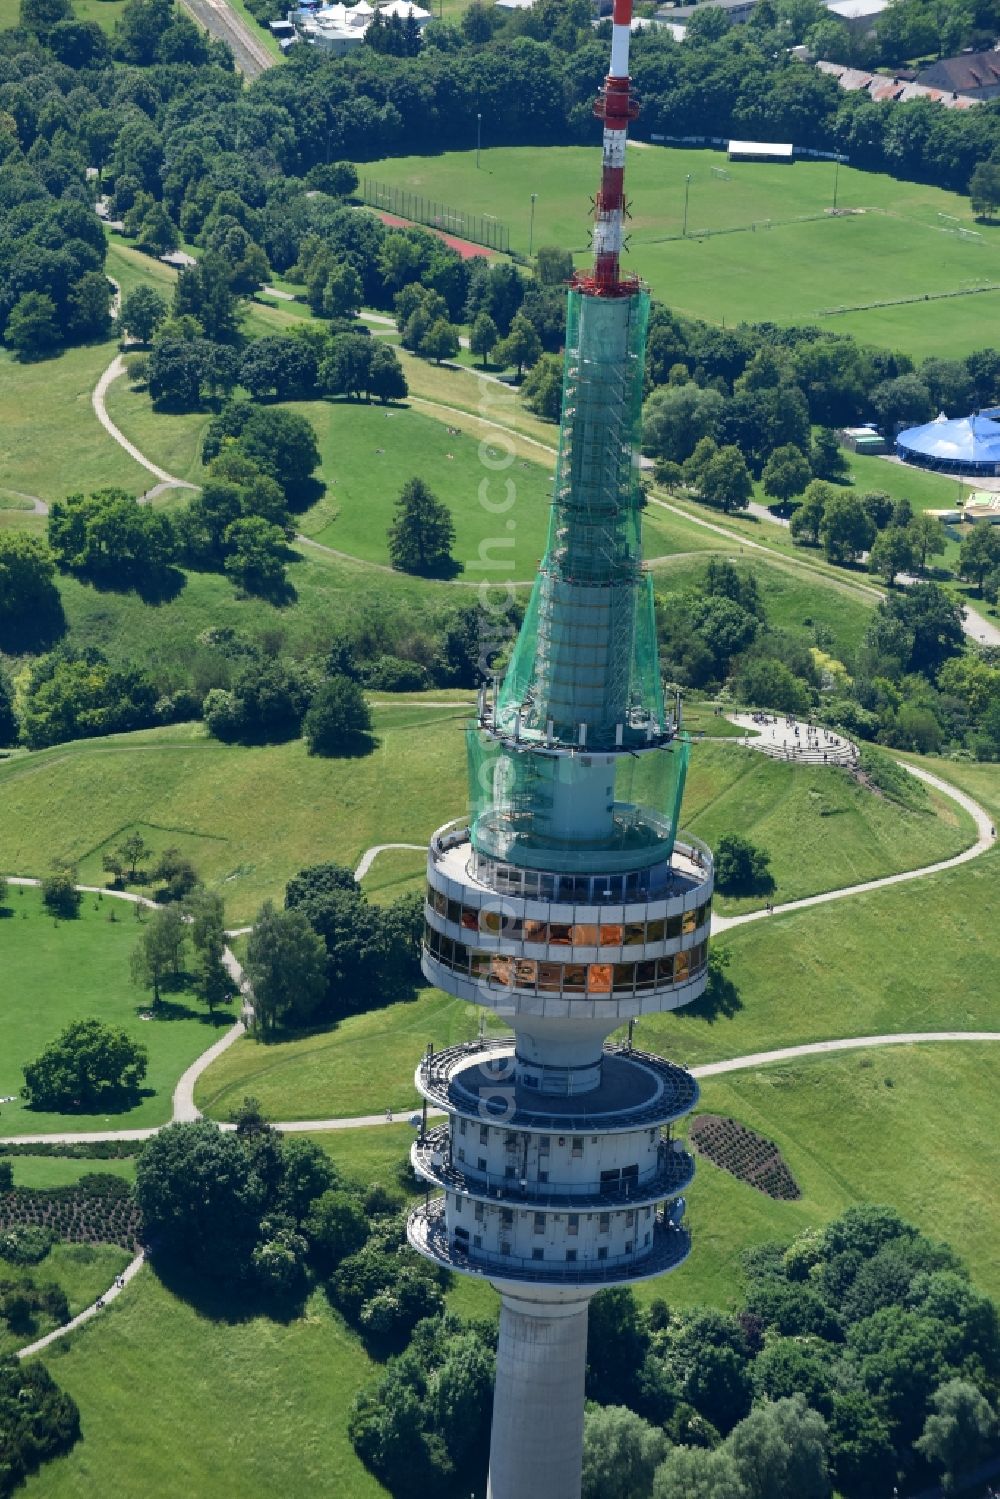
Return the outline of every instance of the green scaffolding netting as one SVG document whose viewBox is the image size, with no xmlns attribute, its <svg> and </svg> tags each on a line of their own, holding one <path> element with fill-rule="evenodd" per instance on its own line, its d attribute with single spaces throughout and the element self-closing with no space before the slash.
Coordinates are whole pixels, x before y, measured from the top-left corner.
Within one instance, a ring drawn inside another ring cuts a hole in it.
<svg viewBox="0 0 1000 1499">
<path fill-rule="evenodd" d="M 548 754 L 536 748 L 516 748 L 475 727 L 466 733 L 471 806 L 470 827 L 472 842 L 478 853 L 524 867 L 570 872 L 612 872 L 645 868 L 670 858 L 677 830 L 689 754 L 688 741 L 676 738 L 670 745 L 645 753 L 592 756 L 581 754 Z M 567 809 L 587 800 L 595 782 L 609 793 L 600 830 L 574 828 Z"/>
<path fill-rule="evenodd" d="M 546 551 L 498 702 L 495 723 L 501 733 L 541 742 L 602 748 L 643 744 L 665 724 L 650 580 L 641 574 L 641 493 L 638 470 L 644 354 L 649 305 L 646 293 L 611 300 L 571 291 L 569 295 L 560 441 Z"/>
</svg>

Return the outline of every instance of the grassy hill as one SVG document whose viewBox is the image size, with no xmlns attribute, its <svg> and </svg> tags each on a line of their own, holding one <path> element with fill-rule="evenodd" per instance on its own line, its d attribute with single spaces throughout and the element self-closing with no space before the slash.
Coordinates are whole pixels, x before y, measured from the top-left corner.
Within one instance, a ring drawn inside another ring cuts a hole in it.
<svg viewBox="0 0 1000 1499">
<path fill-rule="evenodd" d="M 304 865 L 332 858 L 353 867 L 367 847 L 383 842 L 426 842 L 434 828 L 465 810 L 464 706 L 426 707 L 417 694 L 412 702 L 375 708 L 376 751 L 364 757 L 334 760 L 309 756 L 303 741 L 251 748 L 223 745 L 196 724 L 74 743 L 0 763 L 0 846 L 9 873 L 39 874 L 55 859 L 70 859 L 86 882 L 101 881 L 101 855 L 127 831 L 138 827 L 157 851 L 171 843 L 185 849 L 206 881 L 224 890 L 230 923 L 246 922 L 266 896 L 279 898 L 286 879 Z M 943 858 L 971 841 L 971 826 L 950 801 L 931 799 L 926 812 L 910 812 L 874 798 L 838 771 L 773 762 L 734 745 L 696 745 L 683 819 L 692 830 L 713 838 L 726 828 L 758 838 L 772 851 L 778 899 L 793 898 Z"/>
</svg>

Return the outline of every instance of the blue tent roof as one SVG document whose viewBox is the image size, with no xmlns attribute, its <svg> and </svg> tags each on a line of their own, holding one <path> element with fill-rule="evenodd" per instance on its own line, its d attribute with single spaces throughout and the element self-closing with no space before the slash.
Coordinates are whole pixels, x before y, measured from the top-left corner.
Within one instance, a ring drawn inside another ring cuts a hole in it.
<svg viewBox="0 0 1000 1499">
<path fill-rule="evenodd" d="M 1000 408 L 987 412 L 977 413 L 967 417 L 948 419 L 941 415 L 935 421 L 900 432 L 896 441 L 897 451 L 902 457 L 911 453 L 916 461 L 930 460 L 937 464 L 1000 465 Z"/>
</svg>

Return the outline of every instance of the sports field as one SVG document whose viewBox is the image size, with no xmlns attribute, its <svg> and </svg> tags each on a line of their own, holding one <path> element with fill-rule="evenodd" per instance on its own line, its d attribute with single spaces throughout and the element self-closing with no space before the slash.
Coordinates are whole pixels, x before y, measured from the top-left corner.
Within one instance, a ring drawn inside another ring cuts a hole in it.
<svg viewBox="0 0 1000 1499">
<path fill-rule="evenodd" d="M 835 166 L 830 162 L 728 164 L 725 153 L 642 145 L 630 151 L 627 170 L 632 212 L 630 235 L 632 262 L 656 295 L 678 310 L 721 324 L 751 321 L 811 323 L 922 357 L 932 353 L 959 356 L 988 342 L 986 330 L 1000 309 L 1000 229 L 975 224 L 967 198 L 939 189 L 840 166 L 837 181 L 838 216 L 832 216 Z M 483 150 L 478 172 L 473 151 L 371 162 L 363 175 L 425 195 L 470 214 L 491 213 L 508 227 L 512 249 L 527 252 L 531 194 L 535 194 L 534 245 L 557 243 L 586 258 L 589 198 L 596 185 L 599 156 L 595 147 Z M 682 236 L 687 188 L 687 237 Z M 973 292 L 992 283 L 996 291 Z"/>
</svg>

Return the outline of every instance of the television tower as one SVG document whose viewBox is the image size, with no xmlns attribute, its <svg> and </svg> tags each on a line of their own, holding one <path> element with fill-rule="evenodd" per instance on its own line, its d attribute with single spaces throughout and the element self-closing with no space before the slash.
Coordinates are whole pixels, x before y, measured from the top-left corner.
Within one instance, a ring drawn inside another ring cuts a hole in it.
<svg viewBox="0 0 1000 1499">
<path fill-rule="evenodd" d="M 559 451 L 546 551 L 503 684 L 481 692 L 477 719 L 467 732 L 471 813 L 435 832 L 428 853 L 423 970 L 431 984 L 504 1018 L 514 1042 L 487 1038 L 425 1055 L 415 1075 L 426 1109 L 411 1159 L 429 1191 L 407 1224 L 410 1244 L 440 1265 L 493 1282 L 502 1298 L 490 1461 L 489 1499 L 580 1499 L 588 1302 L 600 1288 L 656 1276 L 679 1265 L 690 1251 L 682 1196 L 694 1168 L 671 1127 L 695 1105 L 698 1087 L 687 1070 L 632 1046 L 635 1018 L 687 1005 L 705 989 L 713 872 L 709 850 L 676 832 L 689 746 L 662 695 L 651 580 L 642 571 L 638 459 L 648 297 L 635 276 L 621 274 L 627 123 L 636 114 L 627 75 L 632 0 L 614 0 L 611 69 L 594 110 L 604 123 L 602 176 L 594 213 L 592 271 L 575 274 L 569 292 Z M 446 1112 L 446 1123 L 428 1128 L 427 1103 Z M 628 1023 L 628 1042 L 607 1046 L 609 1034 Z"/>
</svg>

